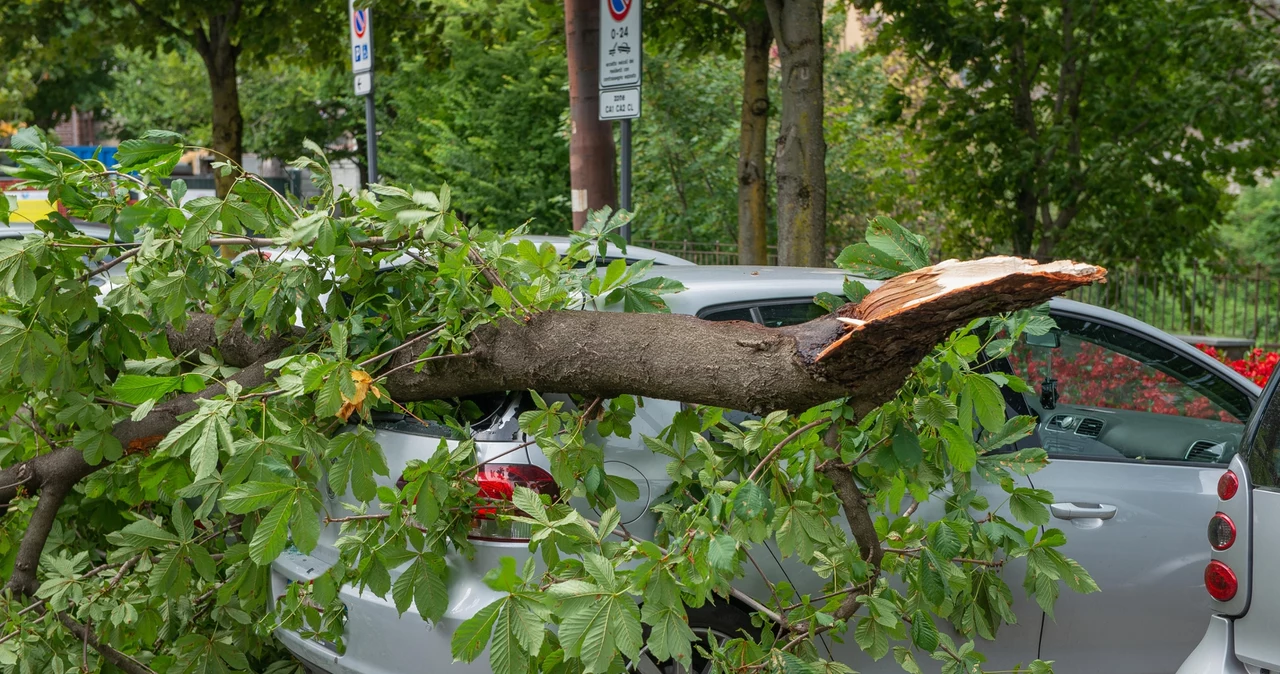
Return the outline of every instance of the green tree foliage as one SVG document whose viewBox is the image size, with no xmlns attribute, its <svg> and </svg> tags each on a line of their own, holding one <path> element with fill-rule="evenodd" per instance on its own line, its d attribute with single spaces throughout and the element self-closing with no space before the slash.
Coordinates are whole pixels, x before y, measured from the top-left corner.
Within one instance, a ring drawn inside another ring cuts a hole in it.
<svg viewBox="0 0 1280 674">
<path fill-rule="evenodd" d="M 383 85 L 389 93 L 386 106 L 395 112 L 380 135 L 380 170 L 397 182 L 429 187 L 446 181 L 459 188 L 455 206 L 465 220 L 496 228 L 528 219 L 534 231 L 563 233 L 571 229 L 567 119 L 568 99 L 562 36 L 546 32 L 545 23 L 517 2 L 481 28 L 464 15 L 446 21 L 441 40 L 448 53 L 448 64 L 433 63 L 431 55 L 407 55 Z"/>
<path fill-rule="evenodd" d="M 1251 183 L 1255 172 L 1275 169 L 1280 131 L 1273 92 L 1278 79 L 1274 61 L 1280 36 L 1249 3 L 1214 0 L 1152 0 L 989 3 L 858 0 L 857 7 L 882 14 L 878 43 L 884 51 L 905 53 L 918 92 L 904 88 L 889 94 L 906 124 L 918 132 L 929 159 L 926 175 L 930 188 L 972 226 L 952 232 L 957 245 L 974 251 L 1005 250 L 1044 258 L 1057 254 L 1086 255 L 1103 262 L 1140 256 L 1148 263 L 1203 249 L 1211 226 L 1223 217 L 1222 178 Z"/>
<path fill-rule="evenodd" d="M 1273 180 L 1268 183 L 1253 187 L 1247 187 L 1242 190 L 1228 216 L 1222 231 L 1225 239 L 1242 262 L 1266 266 L 1274 270 L 1280 269 L 1280 181 Z"/>
<path fill-rule="evenodd" d="M 103 92 L 103 105 L 107 114 L 106 131 L 120 138 L 135 138 L 148 130 L 157 128 L 172 129 L 188 138 L 193 145 L 208 145 L 211 141 L 210 116 L 211 98 L 204 66 L 197 55 L 188 48 L 178 47 L 169 51 L 118 47 L 115 54 L 118 66 L 111 74 L 111 87 Z"/>
<path fill-rule="evenodd" d="M 646 54 L 642 119 L 633 122 L 635 203 L 637 210 L 635 236 L 642 238 L 706 241 L 735 241 L 738 230 L 737 190 L 738 120 L 742 83 L 740 60 L 713 53 L 685 57 L 675 48 L 670 53 Z"/>
<path fill-rule="evenodd" d="M 0 88 L 21 92 L 20 105 L 0 110 L 0 120 L 38 124 L 43 127 L 50 127 L 66 120 L 74 107 L 82 112 L 97 112 L 100 106 L 99 92 L 109 86 L 108 72 L 114 62 L 111 45 L 91 28 L 92 12 L 77 3 L 42 3 L 23 2 L 6 5 L 0 28 Z"/>
<path fill-rule="evenodd" d="M 826 68 L 826 107 L 828 239 L 841 247 L 859 241 L 868 222 L 877 215 L 887 215 L 913 231 L 927 235 L 934 247 L 933 259 L 942 258 L 940 247 L 947 232 L 957 224 L 949 210 L 940 204 L 920 178 L 927 159 L 916 140 L 887 118 L 883 104 L 885 97 L 893 91 L 889 74 L 893 68 L 892 59 L 864 50 L 841 51 L 829 47 Z M 835 43 L 835 30 L 843 30 L 845 13 L 837 12 L 829 21 L 829 44 Z"/>
<path fill-rule="evenodd" d="M 21 177 L 60 196 L 71 215 L 108 224 L 122 241 L 112 244 L 80 236 L 57 214 L 24 239 L 0 241 L 0 495 L 6 498 L 0 552 L 6 562 L 0 671 L 24 673 L 113 666 L 128 672 L 297 671 L 273 646 L 270 629 L 278 624 L 343 645 L 339 586 L 355 583 L 433 621 L 445 610 L 445 556 L 465 554 L 478 496 L 472 443 L 411 463 L 397 486 L 367 420 L 374 410 L 401 410 L 463 429 L 468 406 L 412 389 L 390 374 L 434 360 L 428 382 L 443 381 L 452 362 L 466 365 L 481 332 L 584 317 L 583 303 L 657 312 L 678 283 L 643 276 L 647 265 L 595 267 L 601 239 L 611 239 L 626 215 L 596 214 L 565 255 L 460 221 L 447 185 L 434 192 L 383 186 L 356 194 L 325 193 L 308 204 L 287 200 L 232 165 L 221 165 L 233 184 L 227 195 L 176 206 L 184 186 L 157 186 L 188 147 L 173 133 L 155 132 L 120 144 L 120 170 L 136 174 L 136 202 L 103 165 L 51 147 L 35 129 L 23 129 L 8 150 Z M 1032 431 L 1030 418 L 1005 419 L 999 387 L 1026 385 L 978 366 L 1005 353 L 1023 333 L 1041 334 L 1052 326 L 1045 316 L 1025 313 L 962 324 L 922 361 L 901 389 L 862 414 L 843 397 L 793 415 L 780 410 L 736 426 L 713 406 L 691 407 L 645 445 L 668 458 L 676 486 L 656 509 L 662 520 L 656 540 L 638 540 L 619 527 L 617 501 L 636 497 L 634 485 L 604 476 L 602 447 L 585 430 L 628 436 L 637 401 L 628 395 L 570 405 L 532 394 L 538 408 L 521 416 L 520 429 L 543 447 L 565 499 L 552 502 L 521 488 L 498 516 L 528 525 L 544 569 L 503 561 L 486 579 L 503 596 L 461 625 L 452 639 L 455 657 L 473 661 L 487 644 L 495 672 L 523 674 L 548 661 L 567 673 L 612 671 L 643 646 L 685 660 L 692 653 L 684 608 L 733 593 L 730 580 L 749 572 L 764 540 L 824 573 L 831 597 L 798 597 L 786 587 L 752 601 L 770 630 L 758 639 L 733 638 L 716 648 L 714 658 L 784 668 L 823 658 L 813 636 L 829 631 L 853 639 L 874 658 L 892 653 L 910 672 L 917 657 L 936 657 L 950 673 L 980 668 L 973 640 L 1012 620 L 1004 561 L 1026 558 L 1025 589 L 1048 607 L 1062 584 L 1082 592 L 1096 589 L 1086 572 L 1058 551 L 1066 538 L 1047 524 L 1050 493 L 1016 486 L 1011 474 L 1033 472 L 1046 463 L 1040 449 L 991 454 Z M 837 264 L 862 274 L 887 277 L 925 264 L 926 243 L 887 219 L 878 219 Z M 309 552 L 317 543 L 322 518 L 342 530 L 341 559 L 312 582 L 272 594 L 267 566 L 288 544 Z M 232 276 L 217 249 L 228 243 L 284 246 L 311 254 L 246 260 Z M 973 490 L 979 480 L 1000 485 L 1009 496 L 1009 518 Z M 904 506 L 945 492 L 945 517 L 929 521 Z M 322 488 L 357 498 L 355 513 L 321 512 Z M 324 175 L 326 161 L 315 145 L 296 164 Z M 567 496 L 582 497 L 601 514 L 596 522 L 567 505 Z M 863 298 L 866 289 L 850 281 L 846 298 L 822 297 L 832 305 Z M 933 628 L 935 618 L 956 624 L 958 640 Z M 855 536 L 832 522 L 842 512 Z"/>
<path fill-rule="evenodd" d="M 244 150 L 264 157 L 290 158 L 302 153 L 306 139 L 326 145 L 364 133 L 363 101 L 354 95 L 350 76 L 338 67 L 312 68 L 281 60 L 246 68 L 240 83 L 245 123 Z M 193 144 L 208 144 L 211 138 L 210 115 L 211 98 L 204 66 L 192 49 L 180 45 L 169 51 L 117 48 L 116 59 L 119 65 L 111 74 L 112 86 L 102 94 L 105 111 L 110 115 L 107 130 L 121 138 L 136 137 L 153 128 L 175 129 Z M 338 151 L 329 154 L 332 161 L 350 157 L 362 160 L 363 153 Z"/>
</svg>

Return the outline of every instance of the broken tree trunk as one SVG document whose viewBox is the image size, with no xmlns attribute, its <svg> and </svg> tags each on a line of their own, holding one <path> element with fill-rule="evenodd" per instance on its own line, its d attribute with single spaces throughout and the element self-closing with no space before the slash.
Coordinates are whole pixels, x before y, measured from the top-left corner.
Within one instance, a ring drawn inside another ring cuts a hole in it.
<svg viewBox="0 0 1280 674">
<path fill-rule="evenodd" d="M 1007 256 L 969 262 L 949 261 L 888 280 L 857 304 L 845 305 L 835 314 L 792 327 L 770 328 L 740 321 L 712 322 L 681 315 L 572 311 L 544 311 L 525 321 L 505 319 L 477 330 L 470 339 L 474 347 L 468 356 L 425 363 L 420 373 L 407 366 L 386 380 L 387 392 L 402 402 L 523 389 L 607 397 L 628 394 L 761 412 L 781 409 L 797 411 L 846 396 L 861 415 L 892 398 L 914 366 L 953 330 L 978 317 L 1034 306 L 1074 288 L 1104 279 L 1104 268 L 1070 262 L 1037 263 Z M 182 332 L 169 337 L 176 350 L 206 350 L 216 345 L 228 362 L 245 368 L 235 377 L 247 390 L 271 381 L 262 366 L 291 342 L 286 336 L 256 341 L 234 326 L 221 337 L 212 330 L 212 317 L 196 316 Z M 0 505 L 9 502 L 20 488 L 35 492 L 45 485 L 77 481 L 103 466 L 86 465 L 78 449 L 64 447 L 0 472 Z M 114 433 L 128 452 L 149 449 L 180 423 L 177 417 L 195 408 L 195 399 L 222 394 L 221 385 L 158 404 L 144 420 L 117 423 Z M 420 354 L 405 349 L 383 367 L 387 370 L 414 362 Z"/>
</svg>

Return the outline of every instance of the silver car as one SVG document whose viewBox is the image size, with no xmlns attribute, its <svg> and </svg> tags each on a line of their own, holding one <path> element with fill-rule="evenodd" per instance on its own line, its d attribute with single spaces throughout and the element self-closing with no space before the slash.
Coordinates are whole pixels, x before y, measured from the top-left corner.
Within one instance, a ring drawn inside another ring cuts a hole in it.
<svg viewBox="0 0 1280 674">
<path fill-rule="evenodd" d="M 1273 535 L 1280 527 L 1280 376 L 1273 374 L 1248 430 L 1240 453 L 1231 460 L 1229 471 L 1220 477 L 1216 490 L 1220 501 L 1208 521 L 1208 548 L 1213 556 L 1204 569 L 1205 590 L 1211 598 L 1211 617 L 1203 639 L 1179 670 L 1179 674 L 1264 674 L 1280 670 L 1280 642 L 1275 633 L 1280 620 L 1280 579 L 1270 572 L 1270 563 L 1280 557 L 1280 536 Z"/>
<path fill-rule="evenodd" d="M 1051 617 L 1017 589 L 1013 608 L 1020 622 L 1001 629 L 998 641 L 979 643 L 991 669 L 1004 669 L 1039 658 L 1056 661 L 1055 670 L 1064 674 L 1110 671 L 1141 673 L 1172 672 L 1192 648 L 1209 605 L 1201 574 L 1210 555 L 1203 545 L 1204 525 L 1217 506 L 1216 484 L 1234 454 L 1259 390 L 1253 383 L 1184 342 L 1120 314 L 1066 300 L 1054 300 L 1050 309 L 1061 330 L 1019 347 L 1008 361 L 996 365 L 1020 374 L 1038 393 L 1024 395 L 1006 391 L 1009 413 L 1038 416 L 1038 432 L 1015 447 L 1046 447 L 1053 462 L 1018 485 L 1051 490 L 1058 500 L 1050 510 L 1070 539 L 1062 553 L 1081 561 L 1103 590 L 1088 596 L 1063 592 Z M 276 634 L 291 652 L 313 669 L 336 674 L 406 674 L 424 671 L 488 671 L 487 655 L 470 664 L 451 663 L 450 638 L 460 623 L 500 596 L 481 580 L 501 557 L 529 558 L 527 542 L 509 528 L 474 531 L 475 558 L 453 555 L 448 561 L 449 606 L 442 620 L 426 624 L 412 608 L 401 618 L 393 602 L 347 586 L 340 593 L 346 607 L 345 652 L 282 628 Z M 773 327 L 800 323 L 822 314 L 811 298 L 821 292 L 840 293 L 844 273 L 829 269 L 688 266 L 663 268 L 657 273 L 684 283 L 686 291 L 667 297 L 671 311 L 713 320 L 746 320 Z M 619 505 L 628 530 L 641 537 L 652 535 L 657 521 L 648 508 L 669 485 L 664 458 L 645 449 L 640 436 L 657 434 L 681 407 L 677 402 L 645 399 L 633 421 L 631 438 L 610 437 L 604 444 L 607 471 L 639 485 L 639 499 Z M 447 430 L 390 416 L 374 423 L 393 476 L 411 459 L 421 459 L 456 442 Z M 527 396 L 514 394 L 489 401 L 490 416 L 476 428 L 477 461 L 496 457 L 524 441 L 516 421 Z M 327 526 L 311 556 L 290 548 L 272 566 L 273 592 L 283 594 L 290 583 L 313 579 L 335 562 L 339 526 Z M 518 483 L 538 487 L 551 483 L 547 459 L 536 446 L 528 446 L 488 466 L 495 494 Z M 799 593 L 820 594 L 823 582 L 810 567 L 784 558 L 772 543 L 756 558 L 770 582 L 789 581 Z M 712 610 L 689 611 L 694 631 L 729 634 L 750 626 L 746 608 L 730 601 Z M 902 671 L 890 658 L 873 663 L 849 639 L 843 644 L 823 634 L 819 652 L 863 672 Z M 757 573 L 735 581 L 739 589 L 768 604 L 769 591 Z M 923 517 L 941 516 L 941 504 L 925 503 L 918 509 Z M 991 504 L 1007 501 L 999 486 L 986 485 Z M 350 494 L 329 499 L 326 508 L 337 515 Z M 1024 567 L 1009 565 L 1009 585 L 1019 586 Z M 663 671 L 667 662 L 640 665 L 640 671 Z"/>
</svg>

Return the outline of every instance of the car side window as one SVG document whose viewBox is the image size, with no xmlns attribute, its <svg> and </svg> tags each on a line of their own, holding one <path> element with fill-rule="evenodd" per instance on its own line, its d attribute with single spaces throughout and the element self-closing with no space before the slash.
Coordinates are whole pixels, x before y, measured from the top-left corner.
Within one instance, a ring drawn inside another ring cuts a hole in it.
<svg viewBox="0 0 1280 674">
<path fill-rule="evenodd" d="M 799 324 L 819 317 L 827 313 L 822 307 L 812 302 L 761 305 L 757 308 L 760 318 L 760 322 L 767 327 L 780 327 Z"/>
<path fill-rule="evenodd" d="M 1258 408 L 1256 425 L 1248 447 L 1248 462 L 1251 485 L 1272 490 L 1280 489 L 1280 377 L 1273 377 L 1274 381 L 1270 383 L 1263 396 L 1264 405 Z"/>
<path fill-rule="evenodd" d="M 745 304 L 724 305 L 705 309 L 697 315 L 704 320 L 716 321 L 737 320 L 753 322 L 769 327 L 781 327 L 799 324 L 823 316 L 827 312 L 820 306 L 807 299 L 765 301 L 755 305 Z"/>
<path fill-rule="evenodd" d="M 740 321 L 755 322 L 752 312 L 750 307 L 743 306 L 739 307 L 731 308 L 720 310 L 715 310 L 703 313 L 700 317 L 705 320 L 712 321 L 726 321 L 735 320 Z"/>
<path fill-rule="evenodd" d="M 1237 450 L 1251 405 L 1245 394 L 1200 364 L 1144 337 L 1095 322 L 1066 317 L 1057 317 L 1059 329 L 1043 337 L 1029 337 L 1015 346 L 1008 360 L 1012 370 L 1035 390 L 1024 394 L 1028 406 L 1039 419 L 1038 429 L 1044 449 L 1060 458 L 1105 458 L 1121 460 L 1226 463 Z"/>
</svg>

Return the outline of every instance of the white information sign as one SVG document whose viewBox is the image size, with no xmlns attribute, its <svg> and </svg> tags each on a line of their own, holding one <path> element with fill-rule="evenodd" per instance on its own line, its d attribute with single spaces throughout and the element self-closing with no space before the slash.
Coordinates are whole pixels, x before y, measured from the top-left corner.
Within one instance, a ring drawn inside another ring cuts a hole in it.
<svg viewBox="0 0 1280 674">
<path fill-rule="evenodd" d="M 354 5 L 355 0 L 349 0 L 349 18 L 351 41 L 352 48 L 351 52 L 352 68 L 354 73 L 359 73 L 371 71 L 373 66 L 373 54 L 371 40 L 371 9 L 356 9 Z"/>
<path fill-rule="evenodd" d="M 599 120 L 635 119 L 640 117 L 641 99 L 639 86 L 634 88 L 600 91 Z"/>
<path fill-rule="evenodd" d="M 354 84 L 355 94 L 361 96 L 370 94 L 372 90 L 372 72 L 363 72 L 361 73 L 356 73 L 354 77 Z"/>
<path fill-rule="evenodd" d="M 641 81 L 641 0 L 601 0 L 601 20 L 599 64 L 599 89 L 604 90 L 639 86 Z"/>
</svg>

